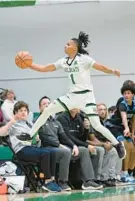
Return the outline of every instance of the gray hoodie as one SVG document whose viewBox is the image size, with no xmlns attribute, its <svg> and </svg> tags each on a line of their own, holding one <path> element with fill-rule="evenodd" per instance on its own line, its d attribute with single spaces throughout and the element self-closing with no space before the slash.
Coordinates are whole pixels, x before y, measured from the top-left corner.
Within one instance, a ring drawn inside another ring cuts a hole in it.
<svg viewBox="0 0 135 201">
<path fill-rule="evenodd" d="M 29 134 L 31 129 L 28 125 L 26 121 L 22 120 L 17 121 L 14 125 L 13 124 L 9 130 L 9 135 L 11 144 L 13 149 L 14 149 L 15 153 L 17 153 L 23 148 L 26 146 L 31 146 L 31 141 L 22 141 L 17 138 L 18 135 L 19 137 L 22 133 L 26 133 Z"/>
</svg>

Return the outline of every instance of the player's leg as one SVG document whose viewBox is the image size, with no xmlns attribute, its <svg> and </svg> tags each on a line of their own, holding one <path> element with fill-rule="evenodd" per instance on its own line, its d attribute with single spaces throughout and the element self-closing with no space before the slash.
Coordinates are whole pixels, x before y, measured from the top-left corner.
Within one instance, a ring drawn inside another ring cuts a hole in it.
<svg viewBox="0 0 135 201">
<path fill-rule="evenodd" d="M 46 108 L 45 108 L 43 112 L 37 120 L 33 127 L 32 128 L 30 134 L 32 136 L 38 131 L 40 127 L 44 125 L 46 121 L 50 116 L 55 114 L 58 113 L 75 108 L 75 104 L 77 104 L 75 99 L 74 95 L 68 94 L 66 95 L 61 97 L 54 101 Z"/>
<path fill-rule="evenodd" d="M 93 128 L 100 133 L 106 138 L 110 141 L 111 141 L 113 145 L 119 144 L 118 143 L 118 141 L 117 140 L 111 132 L 105 127 L 101 124 L 98 114 L 96 112 L 94 113 L 90 112 L 93 110 L 93 112 L 96 111 L 96 105 L 93 104 L 93 106 L 87 106 L 87 108 L 88 111 L 87 115 Z M 90 108 L 88 108 L 88 107 L 92 107 Z M 95 110 L 94 108 L 95 106 Z"/>
<path fill-rule="evenodd" d="M 117 145 L 118 143 L 118 141 L 116 139 L 109 130 L 102 125 L 100 121 L 98 113 L 95 99 L 94 94 L 93 92 L 89 92 L 85 97 L 86 101 L 85 99 L 86 104 L 84 109 L 86 114 L 87 114 L 88 117 L 93 128 L 100 133 L 106 138 L 110 141 L 111 141 L 113 145 Z"/>
<path fill-rule="evenodd" d="M 43 112 L 39 117 L 32 128 L 30 134 L 32 136 L 38 131 L 40 127 L 44 125 L 47 120 L 50 116 L 55 114 L 66 110 L 66 107 L 64 103 L 63 103 L 58 99 L 56 100 L 52 103 L 46 108 L 45 108 Z"/>
<path fill-rule="evenodd" d="M 118 142 L 117 140 L 109 130 L 101 124 L 98 114 L 96 104 L 94 103 L 87 103 L 86 106 L 85 111 L 88 117 L 93 128 L 100 133 L 106 138 L 110 141 L 111 141 L 114 146 L 117 150 L 118 154 L 120 158 L 124 158 L 126 154 L 126 152 L 123 144 L 121 143 L 123 142 Z"/>
</svg>

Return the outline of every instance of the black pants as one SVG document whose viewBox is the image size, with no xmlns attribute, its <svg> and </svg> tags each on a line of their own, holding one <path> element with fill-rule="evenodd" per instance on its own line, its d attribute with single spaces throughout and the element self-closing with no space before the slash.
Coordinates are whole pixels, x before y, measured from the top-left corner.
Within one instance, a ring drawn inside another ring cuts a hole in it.
<svg viewBox="0 0 135 201">
<path fill-rule="evenodd" d="M 55 150 L 54 150 L 50 148 L 39 148 L 30 146 L 26 146 L 17 153 L 18 158 L 23 161 L 30 162 L 36 162 L 40 164 L 40 167 L 42 172 L 45 176 L 46 179 L 50 179 L 52 177 L 50 176 L 55 176 L 56 162 L 56 157 Z"/>
</svg>

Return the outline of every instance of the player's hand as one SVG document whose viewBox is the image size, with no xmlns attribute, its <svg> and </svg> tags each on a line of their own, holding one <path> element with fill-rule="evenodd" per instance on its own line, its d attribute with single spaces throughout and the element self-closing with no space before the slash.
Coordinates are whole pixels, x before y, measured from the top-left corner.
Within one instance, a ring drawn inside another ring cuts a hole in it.
<svg viewBox="0 0 135 201">
<path fill-rule="evenodd" d="M 118 69 L 114 69 L 116 70 L 113 70 L 113 74 L 119 77 L 120 77 L 120 71 Z"/>
<path fill-rule="evenodd" d="M 74 156 L 78 156 L 79 154 L 79 150 L 77 146 L 75 144 L 72 151 L 72 155 Z"/>
<path fill-rule="evenodd" d="M 115 71 L 114 69 L 114 75 L 118 76 L 119 78 L 120 76 L 120 72 L 117 68 Z"/>
</svg>

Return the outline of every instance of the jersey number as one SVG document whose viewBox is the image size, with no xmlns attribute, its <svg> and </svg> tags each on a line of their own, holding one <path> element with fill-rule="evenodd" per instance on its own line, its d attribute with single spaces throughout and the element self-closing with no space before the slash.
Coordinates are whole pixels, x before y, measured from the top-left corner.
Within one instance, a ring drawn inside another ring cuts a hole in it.
<svg viewBox="0 0 135 201">
<path fill-rule="evenodd" d="M 70 74 L 71 79 L 73 84 L 75 84 L 75 82 L 73 74 Z"/>
</svg>

